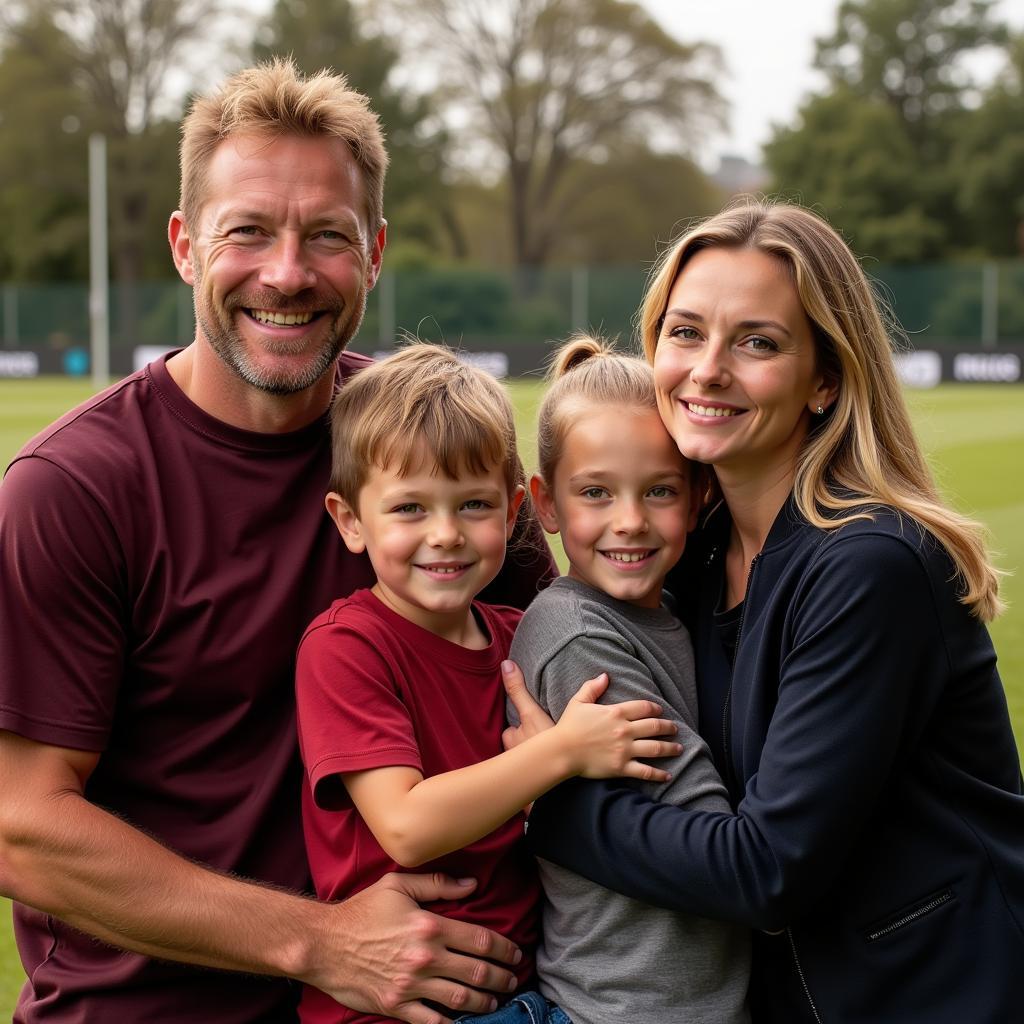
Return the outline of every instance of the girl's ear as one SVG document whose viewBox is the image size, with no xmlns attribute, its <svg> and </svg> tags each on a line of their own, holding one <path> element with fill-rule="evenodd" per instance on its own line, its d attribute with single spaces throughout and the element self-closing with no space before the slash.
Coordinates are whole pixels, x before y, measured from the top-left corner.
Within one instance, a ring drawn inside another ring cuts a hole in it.
<svg viewBox="0 0 1024 1024">
<path fill-rule="evenodd" d="M 325 504 L 328 513 L 334 521 L 349 551 L 355 554 L 360 554 L 364 552 L 366 547 L 358 515 L 345 499 L 335 492 L 331 492 L 326 495 Z"/>
<path fill-rule="evenodd" d="M 554 501 L 548 486 L 539 474 L 534 474 L 530 480 L 530 490 L 533 502 L 540 522 L 545 531 L 552 534 L 558 533 L 559 529 Z"/>
<path fill-rule="evenodd" d="M 508 507 L 506 525 L 506 540 L 511 539 L 519 510 L 525 497 L 525 488 L 521 485 L 517 485 L 510 497 Z"/>
</svg>

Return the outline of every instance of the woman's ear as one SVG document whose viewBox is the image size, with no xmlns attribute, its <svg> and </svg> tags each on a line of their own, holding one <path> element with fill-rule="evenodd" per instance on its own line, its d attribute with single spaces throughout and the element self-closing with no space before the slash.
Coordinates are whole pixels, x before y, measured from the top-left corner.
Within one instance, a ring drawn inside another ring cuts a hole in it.
<svg viewBox="0 0 1024 1024">
<path fill-rule="evenodd" d="M 365 551 L 366 546 L 357 512 L 345 499 L 335 492 L 331 492 L 326 495 L 325 504 L 328 513 L 335 523 L 349 551 L 355 554 L 360 554 Z"/>
<path fill-rule="evenodd" d="M 534 474 L 530 480 L 530 492 L 538 518 L 546 532 L 553 534 L 558 533 L 559 529 L 554 501 L 550 491 L 543 478 L 538 474 Z"/>
</svg>

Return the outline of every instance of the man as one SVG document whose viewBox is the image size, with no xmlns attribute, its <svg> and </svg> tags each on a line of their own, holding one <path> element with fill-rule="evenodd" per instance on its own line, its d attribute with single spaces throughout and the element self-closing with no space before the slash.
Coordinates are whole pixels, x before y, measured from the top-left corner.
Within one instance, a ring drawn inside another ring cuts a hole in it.
<svg viewBox="0 0 1024 1024">
<path fill-rule="evenodd" d="M 170 217 L 169 237 L 177 272 L 195 290 L 195 343 L 131 376 L 67 415 L 30 442 L 10 467 L 0 493 L 0 891 L 14 899 L 18 944 L 28 977 L 16 1021 L 204 1021 L 245 1024 L 292 1019 L 298 978 L 350 1005 L 423 1024 L 444 1019 L 422 1001 L 482 1013 L 511 985 L 517 950 L 498 935 L 426 913 L 415 903 L 464 896 L 473 883 L 430 876 L 391 876 L 343 904 L 325 905 L 293 894 L 308 883 L 300 829 L 292 676 L 293 651 L 304 625 L 335 597 L 372 581 L 369 565 L 346 552 L 321 504 L 330 466 L 326 413 L 336 386 L 366 360 L 345 353 L 379 272 L 386 237 L 381 205 L 386 156 L 376 116 L 342 78 L 322 74 L 305 81 L 281 61 L 234 75 L 217 95 L 196 102 L 183 127 L 181 209 Z M 523 605 L 550 569 L 549 556 L 534 549 L 531 560 L 508 566 L 496 597 Z"/>
</svg>

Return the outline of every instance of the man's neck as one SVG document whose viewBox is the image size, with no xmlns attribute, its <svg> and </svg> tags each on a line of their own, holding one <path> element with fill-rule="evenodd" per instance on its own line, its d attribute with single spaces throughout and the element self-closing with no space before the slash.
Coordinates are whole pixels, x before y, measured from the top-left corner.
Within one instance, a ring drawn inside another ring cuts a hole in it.
<svg viewBox="0 0 1024 1024">
<path fill-rule="evenodd" d="M 243 381 L 204 343 L 198 340 L 168 360 L 167 369 L 171 377 L 188 399 L 209 415 L 231 426 L 260 433 L 283 433 L 300 429 L 320 418 L 329 409 L 334 387 L 333 367 L 311 387 L 289 395 L 275 395 L 262 391 Z"/>
</svg>

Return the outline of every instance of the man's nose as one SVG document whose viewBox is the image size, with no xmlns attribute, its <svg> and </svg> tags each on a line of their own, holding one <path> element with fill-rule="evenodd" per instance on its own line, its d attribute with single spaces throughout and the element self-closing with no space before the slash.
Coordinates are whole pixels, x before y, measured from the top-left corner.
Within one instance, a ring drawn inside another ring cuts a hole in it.
<svg viewBox="0 0 1024 1024">
<path fill-rule="evenodd" d="M 266 262 L 261 269 L 259 277 L 260 284 L 289 296 L 314 287 L 317 279 L 301 241 L 295 238 L 282 237 L 268 251 Z"/>
</svg>

